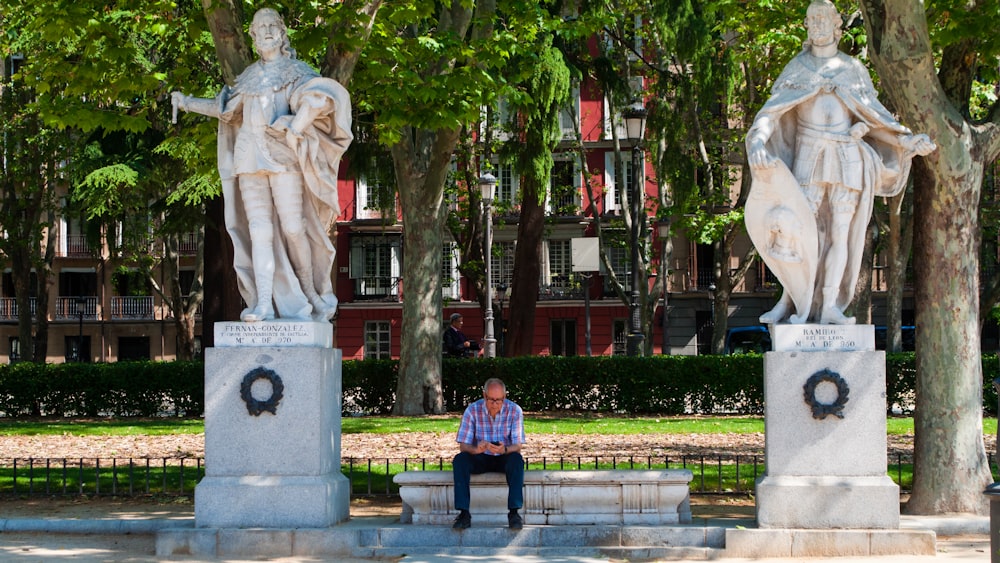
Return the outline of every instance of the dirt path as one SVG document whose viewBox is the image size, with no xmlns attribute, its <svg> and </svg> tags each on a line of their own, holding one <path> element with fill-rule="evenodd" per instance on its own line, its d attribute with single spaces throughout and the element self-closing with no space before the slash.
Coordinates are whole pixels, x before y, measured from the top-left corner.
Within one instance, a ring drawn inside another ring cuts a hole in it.
<svg viewBox="0 0 1000 563">
<path fill-rule="evenodd" d="M 759 454 L 764 453 L 764 437 L 762 433 L 748 434 L 666 434 L 598 435 L 530 434 L 524 452 L 529 457 L 653 456 Z M 0 436 L 0 459 L 27 458 L 43 459 L 116 458 L 122 459 L 204 457 L 204 436 L 200 434 L 166 436 Z M 409 432 L 389 434 L 346 434 L 342 436 L 342 456 L 359 459 L 396 458 L 449 458 L 457 452 L 454 432 Z M 912 452 L 913 436 L 889 436 L 889 451 Z M 993 451 L 995 438 L 987 435 L 987 451 Z"/>
</svg>

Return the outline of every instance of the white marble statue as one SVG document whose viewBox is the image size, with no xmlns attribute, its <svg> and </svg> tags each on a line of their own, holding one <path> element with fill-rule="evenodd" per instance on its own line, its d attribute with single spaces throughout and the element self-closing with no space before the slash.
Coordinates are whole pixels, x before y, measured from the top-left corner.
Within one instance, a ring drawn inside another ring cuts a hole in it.
<svg viewBox="0 0 1000 563">
<path fill-rule="evenodd" d="M 277 11 L 267 8 L 256 11 L 249 30 L 260 59 L 241 72 L 232 88 L 224 87 L 215 99 L 193 98 L 174 91 L 172 97 L 175 114 L 177 109 L 219 118 L 218 165 L 223 185 L 226 225 L 234 246 L 234 264 L 241 294 L 248 307 L 241 314 L 242 321 L 260 321 L 274 318 L 328 320 L 336 313 L 337 302 L 330 279 L 336 252 L 327 232 L 340 212 L 337 184 L 340 159 L 353 139 L 351 131 L 351 105 L 349 93 L 336 81 L 322 77 L 306 63 L 297 60 L 288 40 L 286 27 Z"/>
<path fill-rule="evenodd" d="M 802 51 L 789 62 L 773 86 L 772 93 L 747 133 L 746 146 L 753 182 L 744 220 L 754 245 L 784 288 L 778 305 L 760 317 L 761 323 L 792 323 L 853 324 L 856 320 L 843 314 L 853 297 L 875 196 L 894 196 L 904 188 L 913 156 L 930 154 L 936 148 L 927 135 L 913 135 L 879 102 L 867 69 L 859 62 L 838 50 L 842 20 L 830 0 L 815 0 L 808 6 L 806 22 L 809 37 Z"/>
</svg>

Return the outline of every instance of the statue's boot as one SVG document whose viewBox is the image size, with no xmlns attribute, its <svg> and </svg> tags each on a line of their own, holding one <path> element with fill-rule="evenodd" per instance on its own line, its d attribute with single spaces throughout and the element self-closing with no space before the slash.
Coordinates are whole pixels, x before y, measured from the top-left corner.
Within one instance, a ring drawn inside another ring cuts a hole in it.
<svg viewBox="0 0 1000 563">
<path fill-rule="evenodd" d="M 782 295 L 777 304 L 769 311 L 759 317 L 759 321 L 763 324 L 774 324 L 784 321 L 790 311 L 790 299 L 787 298 L 786 295 Z"/>
<path fill-rule="evenodd" d="M 318 320 L 330 320 L 336 312 L 337 302 L 330 304 L 317 293 L 313 276 L 314 272 L 309 256 L 309 249 L 301 245 L 291 245 L 292 260 L 295 273 L 305 296 L 313 308 L 312 317 Z"/>
<path fill-rule="evenodd" d="M 269 245 L 255 244 L 253 249 L 254 275 L 254 280 L 256 288 L 257 302 L 253 308 L 244 309 L 240 317 L 243 322 L 253 322 L 275 319 L 275 312 L 273 302 L 273 251 Z M 272 264 L 270 268 L 264 264 Z"/>
<path fill-rule="evenodd" d="M 839 292 L 839 288 L 833 287 L 823 287 L 823 306 L 820 319 L 820 324 L 852 325 L 856 323 L 855 317 L 848 317 L 835 305 L 837 296 Z"/>
</svg>

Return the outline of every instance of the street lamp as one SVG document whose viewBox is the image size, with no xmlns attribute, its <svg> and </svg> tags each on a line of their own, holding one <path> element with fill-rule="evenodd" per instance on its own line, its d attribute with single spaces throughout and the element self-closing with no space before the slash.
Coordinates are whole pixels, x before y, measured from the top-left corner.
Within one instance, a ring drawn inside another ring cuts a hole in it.
<svg viewBox="0 0 1000 563">
<path fill-rule="evenodd" d="M 87 301 L 85 297 L 81 296 L 78 296 L 75 301 L 77 314 L 79 319 L 79 334 L 77 343 L 76 360 L 79 362 L 83 361 L 82 357 L 83 339 L 83 321 L 86 310 Z"/>
<path fill-rule="evenodd" d="M 647 112 L 641 103 L 637 101 L 623 112 L 627 137 L 632 146 L 631 182 L 629 198 L 631 205 L 632 224 L 631 229 L 631 279 L 630 330 L 627 343 L 627 355 L 638 356 L 643 354 L 644 334 L 641 328 L 640 296 L 639 287 L 640 282 L 639 253 L 641 217 L 644 207 L 644 173 L 641 162 L 642 150 L 641 145 L 644 135 L 644 129 Z"/>
<path fill-rule="evenodd" d="M 484 268 L 486 276 L 486 308 L 485 315 L 484 356 L 489 358 L 496 357 L 496 340 L 494 334 L 492 299 L 492 279 L 490 266 L 492 245 L 492 219 L 491 204 L 497 183 L 497 178 L 488 172 L 480 176 L 478 184 L 482 198 L 484 210 L 485 231 L 484 242 Z"/>
</svg>

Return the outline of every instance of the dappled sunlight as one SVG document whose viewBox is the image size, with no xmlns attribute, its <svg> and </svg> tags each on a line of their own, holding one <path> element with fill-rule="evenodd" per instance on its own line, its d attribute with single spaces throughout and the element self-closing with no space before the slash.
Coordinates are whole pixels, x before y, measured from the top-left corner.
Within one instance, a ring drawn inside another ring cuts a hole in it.
<svg viewBox="0 0 1000 563">
<path fill-rule="evenodd" d="M 143 561 L 155 561 L 155 538 L 151 535 L 105 535 L 4 533 L 0 545 L 0 559 L 6 561 L 112 561 L 125 563 Z"/>
</svg>

